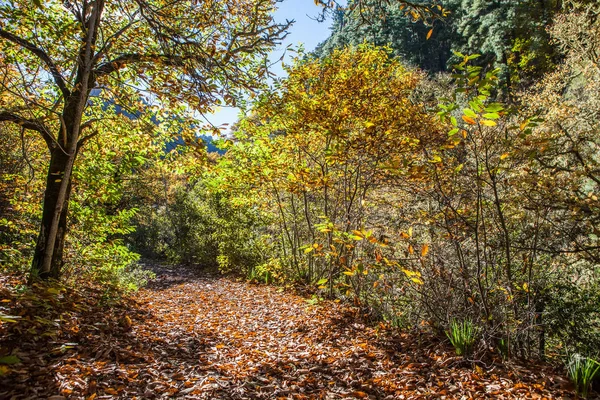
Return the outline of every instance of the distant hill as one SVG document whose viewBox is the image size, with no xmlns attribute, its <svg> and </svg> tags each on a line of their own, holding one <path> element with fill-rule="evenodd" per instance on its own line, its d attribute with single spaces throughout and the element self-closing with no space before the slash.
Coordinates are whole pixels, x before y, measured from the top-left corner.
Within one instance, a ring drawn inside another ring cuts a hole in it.
<svg viewBox="0 0 600 400">
<path fill-rule="evenodd" d="M 105 112 L 110 106 L 114 106 L 115 113 L 119 115 L 123 115 L 130 119 L 136 119 L 140 117 L 142 111 L 132 112 L 125 109 L 121 106 L 112 102 L 106 101 L 102 107 Z M 217 147 L 214 143 L 214 138 L 207 135 L 202 135 L 201 137 L 206 147 L 208 153 L 216 153 L 223 155 L 225 151 Z M 178 137 L 167 143 L 164 150 L 166 154 L 174 150 L 179 146 L 184 146 L 186 145 L 182 138 Z M 100 92 L 100 89 L 94 89 L 91 94 L 91 96 L 98 96 Z M 154 116 L 151 119 L 154 124 L 158 125 L 159 123 Z"/>
<path fill-rule="evenodd" d="M 203 135 L 201 137 L 206 147 L 207 153 L 217 153 L 222 156 L 226 151 L 218 148 L 214 143 L 215 139 L 211 136 Z M 165 147 L 165 153 L 168 153 L 174 150 L 179 146 L 186 146 L 185 142 L 180 138 L 175 138 L 175 139 L 167 143 Z"/>
</svg>

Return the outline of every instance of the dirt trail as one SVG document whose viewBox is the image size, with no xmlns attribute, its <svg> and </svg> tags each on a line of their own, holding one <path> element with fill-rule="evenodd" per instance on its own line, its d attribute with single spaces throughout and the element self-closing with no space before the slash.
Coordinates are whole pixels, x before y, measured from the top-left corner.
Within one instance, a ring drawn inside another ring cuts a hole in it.
<svg viewBox="0 0 600 400">
<path fill-rule="evenodd" d="M 113 306 L 110 312 L 98 305 L 98 293 L 65 292 L 58 295 L 59 313 L 53 334 L 46 338 L 3 326 L 0 332 L 0 347 L 8 347 L 24 361 L 0 380 L 0 398 L 83 398 L 87 399 L 132 398 L 246 399 L 307 398 L 337 399 L 352 398 L 394 399 L 431 398 L 551 398 L 570 397 L 570 393 L 563 390 L 565 380 L 540 369 L 485 367 L 462 364 L 443 343 L 420 341 L 408 334 L 396 334 L 357 322 L 352 311 L 330 301 L 312 305 L 303 298 L 272 287 L 241 282 L 213 275 L 198 276 L 185 269 L 160 269 L 156 279 L 130 299 Z M 22 328 L 27 327 L 28 315 L 14 297 L 15 309 L 23 314 Z"/>
</svg>

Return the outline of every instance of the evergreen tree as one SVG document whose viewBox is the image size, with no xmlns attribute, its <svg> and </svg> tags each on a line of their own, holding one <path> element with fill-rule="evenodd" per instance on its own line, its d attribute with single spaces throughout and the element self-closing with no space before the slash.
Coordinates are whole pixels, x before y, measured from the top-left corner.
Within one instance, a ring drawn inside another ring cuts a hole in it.
<svg viewBox="0 0 600 400">
<path fill-rule="evenodd" d="M 364 41 L 380 46 L 389 45 L 393 50 L 394 55 L 400 57 L 405 63 L 432 72 L 446 71 L 448 58 L 452 55 L 451 48 L 453 29 L 447 20 L 436 20 L 434 24 L 434 33 L 427 39 L 428 33 L 433 28 L 420 21 L 415 22 L 401 5 L 395 2 L 381 4 L 378 0 L 371 0 L 366 3 L 372 6 L 346 11 L 339 9 L 335 11 L 331 36 L 317 47 L 315 53 L 320 56 L 330 54 L 334 49 L 362 43 Z"/>
<path fill-rule="evenodd" d="M 528 86 L 537 78 L 552 68 L 560 57 L 552 45 L 546 28 L 560 7 L 559 0 L 441 0 L 440 4 L 449 14 L 426 24 L 419 20 L 415 22 L 409 12 L 396 2 L 381 3 L 377 0 L 367 0 L 361 9 L 339 10 L 335 11 L 331 36 L 315 49 L 316 55 L 327 55 L 334 49 L 365 41 L 378 45 L 389 45 L 404 62 L 432 73 L 449 70 L 457 60 L 452 51 L 467 54 L 482 54 L 477 63 L 486 67 L 501 68 L 502 87 L 506 93 L 518 87 Z"/>
</svg>

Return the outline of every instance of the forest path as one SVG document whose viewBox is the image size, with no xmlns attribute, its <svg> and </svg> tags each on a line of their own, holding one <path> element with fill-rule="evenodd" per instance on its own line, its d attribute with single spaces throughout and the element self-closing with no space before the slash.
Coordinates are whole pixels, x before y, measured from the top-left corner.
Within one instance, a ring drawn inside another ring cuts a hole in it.
<svg viewBox="0 0 600 400">
<path fill-rule="evenodd" d="M 439 398 L 558 398 L 566 393 L 560 387 L 565 381 L 544 371 L 515 367 L 506 369 L 495 366 L 488 371 L 462 363 L 441 343 L 423 341 L 420 345 L 410 334 L 396 334 L 357 322 L 351 310 L 333 302 L 310 304 L 305 298 L 274 287 L 247 283 L 209 274 L 196 274 L 185 268 L 161 269 L 154 280 L 130 299 L 101 309 L 96 293 L 64 293 L 55 328 L 44 349 L 40 336 L 29 338 L 27 331 L 13 351 L 24 362 L 0 379 L 0 398 L 70 398 L 100 399 L 117 398 L 264 399 L 289 398 L 353 399 L 358 398 L 388 399 Z M 0 332 L 0 345 L 15 345 L 14 332 Z"/>
</svg>

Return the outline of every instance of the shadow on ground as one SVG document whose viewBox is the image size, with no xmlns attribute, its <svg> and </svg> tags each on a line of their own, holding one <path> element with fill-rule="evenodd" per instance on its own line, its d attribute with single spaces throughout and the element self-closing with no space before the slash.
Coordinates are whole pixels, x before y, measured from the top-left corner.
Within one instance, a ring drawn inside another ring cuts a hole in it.
<svg viewBox="0 0 600 400">
<path fill-rule="evenodd" d="M 304 298 L 269 286 L 255 285 L 224 278 L 214 273 L 200 272 L 195 268 L 151 265 L 157 277 L 144 289 L 129 298 L 107 298 L 105 289 L 88 284 L 77 289 L 38 287 L 16 294 L 14 282 L 4 281 L 1 292 L 6 312 L 23 317 L 15 324 L 3 324 L 0 329 L 0 355 L 14 354 L 23 362 L 11 366 L 0 379 L 0 399 L 49 398 L 59 399 L 132 398 L 246 399 L 303 398 L 341 399 L 354 398 L 390 399 L 411 398 L 558 398 L 571 395 L 563 389 L 564 381 L 546 368 L 492 366 L 488 369 L 460 362 L 444 344 L 430 338 L 378 329 L 357 319 L 354 311 L 330 301 L 310 306 Z"/>
</svg>

